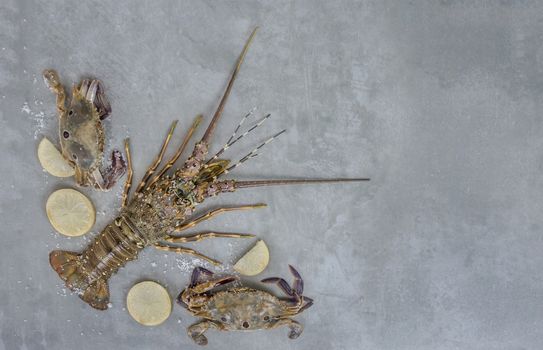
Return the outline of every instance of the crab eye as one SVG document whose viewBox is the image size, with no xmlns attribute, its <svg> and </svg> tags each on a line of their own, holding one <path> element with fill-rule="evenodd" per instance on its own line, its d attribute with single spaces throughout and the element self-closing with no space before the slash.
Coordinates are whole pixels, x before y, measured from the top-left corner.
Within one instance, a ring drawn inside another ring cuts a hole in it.
<svg viewBox="0 0 543 350">
<path fill-rule="evenodd" d="M 68 139 L 70 135 L 68 131 L 64 131 L 63 133 L 63 137 L 66 139 Z"/>
<path fill-rule="evenodd" d="M 271 318 L 267 315 L 262 318 L 266 321 L 267 321 Z"/>
<path fill-rule="evenodd" d="M 69 114 L 70 117 L 73 113 L 73 110 L 70 110 L 68 114 Z"/>
<path fill-rule="evenodd" d="M 72 154 L 72 158 L 75 160 L 77 160 L 77 155 L 76 154 Z"/>
<path fill-rule="evenodd" d="M 221 316 L 221 321 L 223 322 L 227 322 L 227 318 L 223 316 L 222 318 Z"/>
<path fill-rule="evenodd" d="M 249 328 L 249 323 L 246 321 L 244 321 L 242 325 L 244 328 Z"/>
</svg>

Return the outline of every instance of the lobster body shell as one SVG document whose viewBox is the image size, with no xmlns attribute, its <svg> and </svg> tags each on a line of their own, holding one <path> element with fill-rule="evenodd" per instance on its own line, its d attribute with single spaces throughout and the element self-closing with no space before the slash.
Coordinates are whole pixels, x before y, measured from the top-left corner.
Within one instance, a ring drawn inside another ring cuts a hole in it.
<svg viewBox="0 0 543 350">
<path fill-rule="evenodd" d="M 66 284 L 68 288 L 93 307 L 102 310 L 107 309 L 109 301 L 108 279 L 129 261 L 136 260 L 140 251 L 164 238 L 173 231 L 175 223 L 184 219 L 185 215 L 180 213 L 191 213 L 193 206 L 188 209 L 183 205 L 185 198 L 179 199 L 172 193 L 156 188 L 152 191 L 147 191 L 133 200 L 128 206 L 124 208 L 118 217 L 107 225 L 81 253 L 58 250 L 50 252 L 50 264 Z M 161 182 L 156 185 L 168 184 L 169 188 L 176 188 L 177 180 L 169 178 L 167 182 Z"/>
</svg>

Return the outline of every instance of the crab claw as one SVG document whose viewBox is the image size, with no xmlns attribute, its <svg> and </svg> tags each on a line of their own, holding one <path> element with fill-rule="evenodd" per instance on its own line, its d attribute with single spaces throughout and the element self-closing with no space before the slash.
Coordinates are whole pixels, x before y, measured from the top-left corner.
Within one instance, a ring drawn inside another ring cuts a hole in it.
<svg viewBox="0 0 543 350">
<path fill-rule="evenodd" d="M 291 265 L 289 265 L 289 268 L 291 273 L 294 277 L 294 279 L 293 288 L 296 293 L 296 294 L 301 295 L 303 294 L 304 285 L 303 280 L 301 276 L 297 270 Z"/>
<path fill-rule="evenodd" d="M 79 93 L 87 100 L 94 105 L 101 121 L 106 118 L 110 115 L 112 110 L 109 102 L 104 92 L 102 84 L 99 80 L 93 79 L 92 81 L 85 79 L 81 81 L 79 88 Z"/>
<path fill-rule="evenodd" d="M 206 292 L 218 286 L 233 282 L 238 280 L 238 277 L 234 276 L 228 276 L 214 280 L 209 281 L 198 284 L 191 288 L 194 293 L 197 294 L 201 294 Z"/>
<path fill-rule="evenodd" d="M 313 299 L 308 297 L 303 296 L 302 298 L 305 304 L 300 308 L 298 312 L 301 312 L 305 310 L 313 305 Z"/>
<path fill-rule="evenodd" d="M 122 155 L 120 151 L 116 150 L 113 150 L 111 156 L 111 163 L 105 171 L 103 182 L 103 187 L 107 190 L 112 188 L 120 177 L 126 172 L 127 168 L 127 164 Z"/>
<path fill-rule="evenodd" d="M 288 295 L 291 296 L 295 296 L 293 289 L 290 286 L 284 279 L 276 277 L 272 277 L 270 278 L 262 279 L 261 282 L 264 283 L 273 283 L 277 285 L 280 289 Z"/>
<path fill-rule="evenodd" d="M 202 267 L 199 266 L 194 268 L 191 276 L 190 285 L 188 286 L 192 287 L 196 285 L 199 280 L 200 276 L 203 274 L 208 276 L 212 276 L 214 274 L 211 271 Z"/>
</svg>

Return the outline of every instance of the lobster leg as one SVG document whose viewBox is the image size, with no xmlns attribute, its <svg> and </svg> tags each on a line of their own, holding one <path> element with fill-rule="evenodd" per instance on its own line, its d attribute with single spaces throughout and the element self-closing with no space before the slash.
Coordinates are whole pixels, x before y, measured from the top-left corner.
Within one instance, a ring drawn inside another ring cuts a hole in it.
<svg viewBox="0 0 543 350">
<path fill-rule="evenodd" d="M 127 159 L 127 176 L 123 191 L 122 198 L 122 207 L 124 208 L 128 202 L 129 192 L 132 185 L 133 171 L 130 150 L 129 141 L 128 137 L 125 141 L 125 151 Z"/>
<path fill-rule="evenodd" d="M 158 174 L 154 176 L 152 180 L 147 183 L 146 187 L 148 188 L 152 186 L 163 174 L 171 168 L 181 155 L 193 134 L 202 120 L 202 115 L 198 115 L 194 121 L 192 125 L 187 132 L 181 144 L 174 155 L 165 165 L 158 173 Z"/>
<path fill-rule="evenodd" d="M 174 121 L 170 127 L 169 131 L 163 143 L 159 153 L 143 177 L 141 181 L 136 189 L 135 193 L 140 193 L 146 184 L 149 179 L 161 162 L 167 147 L 170 141 L 178 121 Z"/>
<path fill-rule="evenodd" d="M 174 246 L 167 245 L 165 244 L 157 243 L 153 245 L 155 246 L 155 248 L 166 251 L 174 252 L 182 254 L 189 254 L 198 257 L 207 261 L 216 266 L 221 264 L 220 262 L 204 255 L 190 248 Z"/>
<path fill-rule="evenodd" d="M 191 221 L 178 226 L 175 229 L 176 233 L 190 228 L 219 214 L 226 212 L 238 210 L 246 210 L 251 209 L 262 208 L 266 206 L 266 204 L 259 203 L 259 204 L 250 205 L 233 207 L 225 207 L 216 209 L 209 212 Z"/>
<path fill-rule="evenodd" d="M 250 238 L 255 236 L 252 234 L 227 233 L 222 232 L 209 231 L 185 236 L 178 237 L 169 235 L 164 241 L 172 243 L 178 243 L 197 242 L 209 238 Z"/>
<path fill-rule="evenodd" d="M 283 326 L 286 326 L 290 328 L 290 332 L 289 332 L 288 336 L 290 339 L 294 339 L 298 338 L 301 334 L 303 330 L 303 326 L 299 323 L 296 321 L 289 318 L 283 318 L 274 323 L 271 328 L 275 328 Z"/>
<path fill-rule="evenodd" d="M 221 330 L 222 326 L 218 323 L 212 321 L 206 320 L 197 323 L 190 326 L 187 331 L 189 336 L 193 339 L 196 344 L 201 345 L 207 345 L 208 341 L 206 337 L 202 334 L 210 328 L 213 328 Z"/>
</svg>

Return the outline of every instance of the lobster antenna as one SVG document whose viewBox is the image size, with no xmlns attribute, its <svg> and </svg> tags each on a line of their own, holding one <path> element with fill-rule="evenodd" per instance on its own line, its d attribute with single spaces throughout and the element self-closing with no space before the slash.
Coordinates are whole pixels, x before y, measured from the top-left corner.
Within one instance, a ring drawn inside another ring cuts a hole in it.
<svg viewBox="0 0 543 350">
<path fill-rule="evenodd" d="M 215 113 L 212 119 L 201 140 L 204 143 L 208 143 L 219 119 L 222 113 L 227 99 L 231 91 L 233 84 L 243 62 L 244 58 L 253 39 L 258 29 L 256 26 L 246 43 L 239 57 L 235 68 L 229 81 L 225 91 L 222 97 Z"/>
<path fill-rule="evenodd" d="M 244 116 L 235 129 L 233 133 L 226 143 L 227 144 L 229 144 L 233 139 L 241 127 L 248 117 L 249 117 L 253 114 L 256 109 L 256 107 L 252 107 L 254 108 L 252 109 Z"/>
<path fill-rule="evenodd" d="M 257 156 L 258 156 L 258 153 L 256 152 L 267 144 L 271 142 L 276 138 L 285 132 L 286 132 L 286 128 L 282 130 L 269 138 L 250 152 L 242 158 L 235 164 L 224 170 L 221 174 L 226 174 L 238 167 L 248 160 Z"/>
<path fill-rule="evenodd" d="M 208 164 L 219 157 L 221 154 L 238 141 L 244 137 L 252 131 L 264 123 L 271 115 L 272 114 L 267 115 L 252 126 L 246 131 L 242 134 L 236 138 L 234 139 L 238 130 L 239 130 L 239 124 L 238 126 L 233 134 L 230 138 L 228 142 L 212 157 L 210 158 L 206 164 Z M 247 114 L 242 121 L 246 119 L 250 114 Z M 242 124 L 241 122 L 240 125 Z"/>
<path fill-rule="evenodd" d="M 234 189 L 245 188 L 257 187 L 270 186 L 280 185 L 303 184 L 311 184 L 328 183 L 351 182 L 355 182 L 370 181 L 370 178 L 334 178 L 330 179 L 278 179 L 262 180 L 240 181 L 234 181 Z"/>
</svg>

